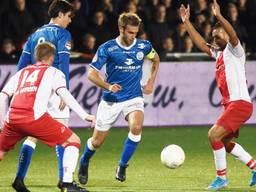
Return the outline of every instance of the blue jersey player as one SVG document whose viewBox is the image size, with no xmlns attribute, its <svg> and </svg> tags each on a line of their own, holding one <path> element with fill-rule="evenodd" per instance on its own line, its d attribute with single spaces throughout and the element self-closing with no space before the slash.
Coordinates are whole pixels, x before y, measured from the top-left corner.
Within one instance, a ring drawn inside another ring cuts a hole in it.
<svg viewBox="0 0 256 192">
<path fill-rule="evenodd" d="M 34 53 L 36 45 L 45 41 L 50 42 L 55 45 L 56 49 L 54 62 L 53 66 L 61 70 L 65 75 L 68 88 L 69 86 L 69 66 L 71 43 L 71 36 L 69 32 L 65 29 L 69 24 L 73 15 L 74 11 L 72 4 L 64 0 L 54 0 L 51 4 L 49 8 L 48 13 L 51 18 L 50 23 L 43 26 L 35 31 L 28 39 L 25 45 L 21 56 L 18 65 L 18 70 L 23 68 L 30 64 L 35 62 Z M 21 150 L 18 168 L 15 179 L 12 185 L 15 190 L 24 192 L 28 191 L 24 183 L 24 179 L 28 169 L 33 152 L 36 146 L 37 139 L 30 137 L 28 137 L 24 142 Z M 68 124 L 69 113 L 69 109 L 65 105 L 63 101 L 55 94 L 51 99 L 48 105 L 48 111 L 51 116 L 62 123 L 66 125 Z M 59 177 L 60 181 L 58 185 L 59 189 L 61 185 L 63 174 L 62 160 L 63 158 L 64 148 L 60 146 L 56 146 L 56 152 L 58 157 L 59 171 Z"/>
<path fill-rule="evenodd" d="M 89 138 L 85 147 L 83 156 L 81 157 L 78 175 L 79 181 L 82 184 L 86 184 L 88 180 L 88 173 L 89 161 L 95 152 L 103 143 L 108 134 L 110 129 L 121 113 L 128 122 L 129 131 L 128 136 L 125 142 L 122 154 L 116 170 L 116 179 L 122 182 L 126 180 L 126 169 L 128 165 L 128 162 L 134 153 L 141 138 L 142 127 L 144 116 L 144 112 L 143 93 L 148 94 L 152 93 L 159 65 L 159 57 L 152 47 L 151 42 L 144 40 L 136 39 L 141 20 L 136 14 L 130 13 L 124 13 L 119 16 L 118 24 L 120 35 L 115 39 L 110 40 L 103 44 L 99 47 L 95 56 L 90 65 L 88 76 L 89 80 L 104 90 L 102 99 L 98 107 L 96 118 L 96 125 L 94 130 L 93 137 Z M 142 65 L 145 56 L 153 62 L 151 76 L 145 86 L 141 87 L 140 81 L 142 77 Z M 99 72 L 105 64 L 106 68 L 106 80 L 100 77 Z"/>
</svg>

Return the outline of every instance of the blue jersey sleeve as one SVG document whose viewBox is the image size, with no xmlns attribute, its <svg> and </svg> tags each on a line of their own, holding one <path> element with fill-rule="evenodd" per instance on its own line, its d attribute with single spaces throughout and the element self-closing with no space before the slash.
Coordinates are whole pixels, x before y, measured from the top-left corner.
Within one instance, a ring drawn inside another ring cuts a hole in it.
<svg viewBox="0 0 256 192">
<path fill-rule="evenodd" d="M 144 48 L 145 52 L 145 55 L 147 55 L 151 52 L 153 48 L 151 43 L 148 41 L 146 40 L 144 41 L 145 45 L 145 50 Z"/>
<path fill-rule="evenodd" d="M 31 53 L 32 55 L 31 50 L 31 46 L 30 37 L 27 42 L 26 42 L 22 53 L 19 59 L 19 61 L 17 67 L 18 71 L 22 69 L 28 65 L 29 63 L 30 65 L 32 61 L 31 57 L 32 57 Z"/>
<path fill-rule="evenodd" d="M 101 69 L 106 63 L 108 59 L 108 54 L 105 47 L 103 45 L 99 47 L 90 65 L 92 67 L 96 69 L 97 70 L 101 70 Z"/>
<path fill-rule="evenodd" d="M 62 33 L 59 40 L 58 41 L 57 50 L 56 50 L 59 57 L 59 64 L 58 68 L 64 73 L 66 78 L 67 88 L 69 88 L 69 71 L 70 59 L 71 41 L 71 36 L 69 32 L 67 33 Z"/>
</svg>

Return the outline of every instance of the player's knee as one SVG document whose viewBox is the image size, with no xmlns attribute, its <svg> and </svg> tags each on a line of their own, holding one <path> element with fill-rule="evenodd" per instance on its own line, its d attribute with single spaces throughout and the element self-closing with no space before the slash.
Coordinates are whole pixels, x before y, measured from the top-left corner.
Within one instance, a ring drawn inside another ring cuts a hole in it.
<svg viewBox="0 0 256 192">
<path fill-rule="evenodd" d="M 142 131 L 142 126 L 138 124 L 134 125 L 131 127 L 131 130 L 132 134 L 136 135 L 140 135 Z"/>
<path fill-rule="evenodd" d="M 1 162 L 4 158 L 4 155 L 5 153 L 1 151 L 0 152 L 0 160 Z"/>
<path fill-rule="evenodd" d="M 38 140 L 36 138 L 32 137 L 27 137 L 26 141 L 30 141 L 34 143 L 35 144 L 36 144 Z"/>
<path fill-rule="evenodd" d="M 210 142 L 216 142 L 220 140 L 220 139 L 216 131 L 215 130 L 214 126 L 213 128 L 211 128 L 208 132 L 208 138 Z"/>
<path fill-rule="evenodd" d="M 81 140 L 80 139 L 75 133 L 73 133 L 68 140 L 68 143 L 76 143 L 80 145 L 81 144 Z"/>
</svg>

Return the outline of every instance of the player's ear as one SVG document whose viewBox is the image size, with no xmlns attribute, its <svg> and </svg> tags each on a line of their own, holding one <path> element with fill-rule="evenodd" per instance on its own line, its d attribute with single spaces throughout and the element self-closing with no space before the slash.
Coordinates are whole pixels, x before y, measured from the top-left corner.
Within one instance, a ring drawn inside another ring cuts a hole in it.
<svg viewBox="0 0 256 192">
<path fill-rule="evenodd" d="M 119 30 L 122 34 L 124 31 L 124 27 L 123 26 L 119 26 Z"/>
<path fill-rule="evenodd" d="M 58 13 L 58 18 L 64 17 L 62 16 L 65 15 L 61 12 Z"/>
</svg>

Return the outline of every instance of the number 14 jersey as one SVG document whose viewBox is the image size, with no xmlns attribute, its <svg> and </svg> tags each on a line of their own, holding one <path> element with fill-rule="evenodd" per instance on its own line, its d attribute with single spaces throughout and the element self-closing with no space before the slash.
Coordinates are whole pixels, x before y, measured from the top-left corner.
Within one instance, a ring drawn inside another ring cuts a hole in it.
<svg viewBox="0 0 256 192">
<path fill-rule="evenodd" d="M 53 93 L 57 91 L 59 88 L 66 87 L 65 75 L 59 70 L 46 64 L 36 63 L 35 65 L 29 66 L 18 72 L 13 76 L 3 89 L 2 92 L 9 96 L 13 95 L 7 117 L 7 122 L 17 124 L 22 123 L 26 123 L 31 122 L 39 118 L 47 111 L 47 107 L 49 100 Z"/>
</svg>

